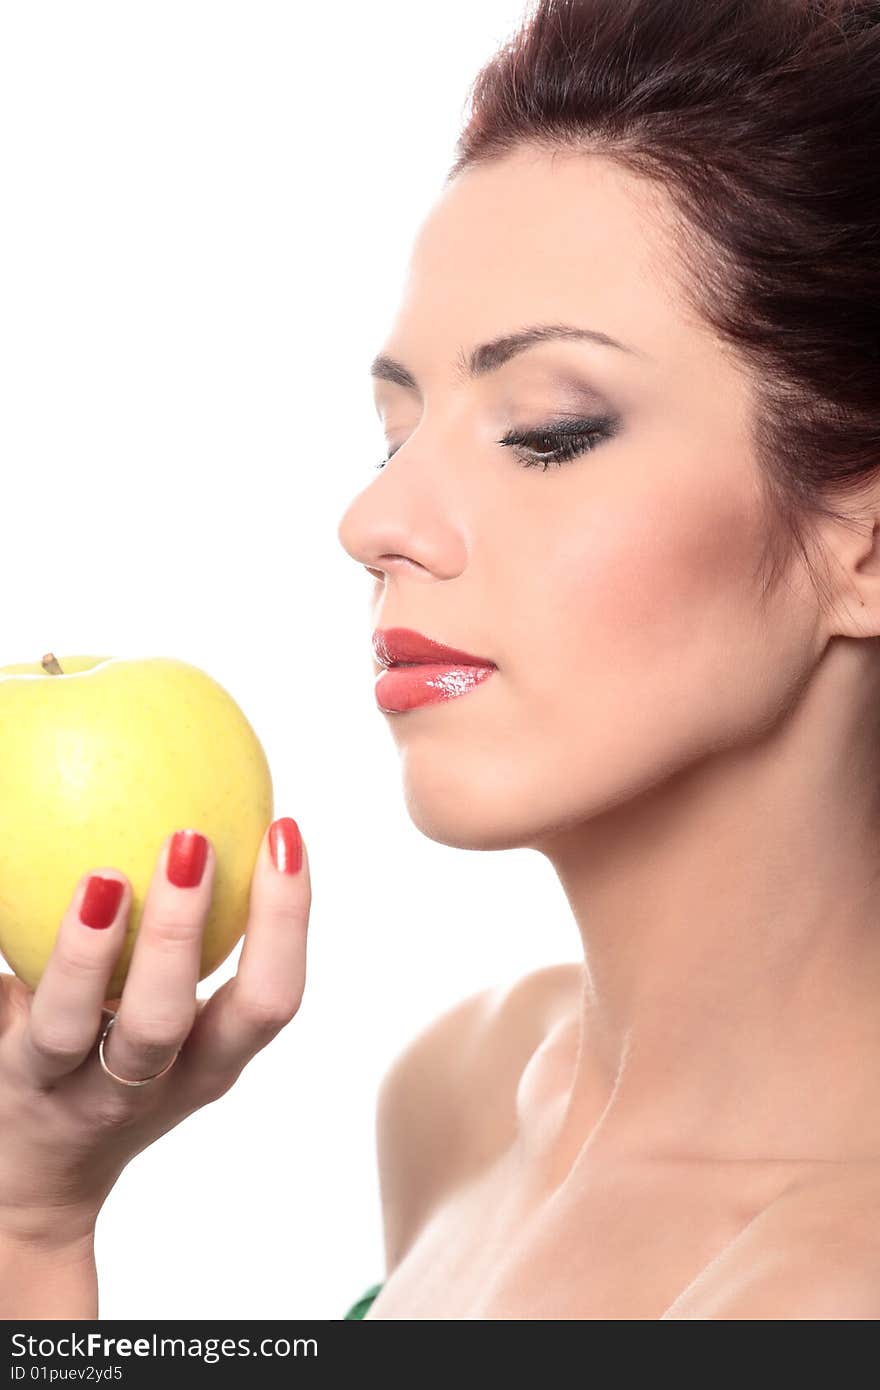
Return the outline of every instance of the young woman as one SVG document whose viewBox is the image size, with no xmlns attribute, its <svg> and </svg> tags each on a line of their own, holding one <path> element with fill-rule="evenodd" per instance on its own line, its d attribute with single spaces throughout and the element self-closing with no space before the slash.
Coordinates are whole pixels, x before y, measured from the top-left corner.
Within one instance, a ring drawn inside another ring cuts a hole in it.
<svg viewBox="0 0 880 1390">
<path fill-rule="evenodd" d="M 378 1096 L 377 1129 L 386 1243 L 386 1275 L 348 1315 L 393 1318 L 871 1318 L 880 1316 L 880 294 L 880 6 L 873 0 L 541 0 L 477 78 L 451 176 L 418 235 L 398 316 L 372 367 L 389 458 L 341 519 L 340 541 L 373 578 L 376 698 L 400 750 L 407 810 L 425 835 L 461 849 L 533 847 L 557 870 L 583 944 L 583 961 L 541 969 L 510 988 L 472 996 L 424 1029 L 387 1072 Z M 293 822 L 284 817 L 260 850 L 239 973 L 196 1009 L 197 934 L 212 891 L 213 851 L 190 832 L 161 857 L 123 997 L 103 1019 L 104 990 L 124 929 L 129 885 L 109 868 L 110 889 L 78 889 L 36 993 L 5 976 L 0 1103 L 0 1221 L 7 1316 L 95 1316 L 94 1219 L 125 1162 L 195 1108 L 222 1095 L 248 1061 L 296 1013 L 303 989 L 309 882 Z"/>
</svg>

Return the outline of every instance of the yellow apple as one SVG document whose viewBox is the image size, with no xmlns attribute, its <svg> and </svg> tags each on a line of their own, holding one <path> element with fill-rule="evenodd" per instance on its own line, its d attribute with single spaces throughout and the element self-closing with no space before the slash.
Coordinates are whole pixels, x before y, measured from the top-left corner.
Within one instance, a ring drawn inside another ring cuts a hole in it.
<svg viewBox="0 0 880 1390">
<path fill-rule="evenodd" d="M 37 985 L 80 877 L 94 868 L 115 868 L 127 876 L 133 889 L 126 939 L 105 997 L 116 1000 L 121 995 L 146 896 L 164 838 L 177 829 L 194 828 L 209 837 L 217 857 L 211 905 L 204 929 L 199 978 L 209 975 L 230 953 L 246 927 L 252 874 L 263 835 L 274 814 L 272 780 L 265 752 L 244 713 L 224 688 L 201 669 L 175 658 L 55 657 L 50 653 L 39 663 L 0 666 L 0 950 L 13 971 L 32 989 Z"/>
</svg>

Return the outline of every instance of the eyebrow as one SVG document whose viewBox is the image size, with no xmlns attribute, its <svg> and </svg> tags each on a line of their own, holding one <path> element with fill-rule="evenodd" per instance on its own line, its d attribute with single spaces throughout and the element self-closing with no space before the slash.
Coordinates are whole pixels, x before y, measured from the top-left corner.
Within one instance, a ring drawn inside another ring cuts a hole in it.
<svg viewBox="0 0 880 1390">
<path fill-rule="evenodd" d="M 467 355 L 460 349 L 456 362 L 456 374 L 460 382 L 477 378 L 497 370 L 516 355 L 539 343 L 561 339 L 586 341 L 613 348 L 637 357 L 648 358 L 648 354 L 625 344 L 600 331 L 566 324 L 532 325 L 520 331 L 502 336 L 479 345 Z M 379 353 L 371 363 L 370 372 L 372 377 L 390 381 L 411 390 L 419 391 L 417 380 L 405 365 L 384 353 Z"/>
</svg>

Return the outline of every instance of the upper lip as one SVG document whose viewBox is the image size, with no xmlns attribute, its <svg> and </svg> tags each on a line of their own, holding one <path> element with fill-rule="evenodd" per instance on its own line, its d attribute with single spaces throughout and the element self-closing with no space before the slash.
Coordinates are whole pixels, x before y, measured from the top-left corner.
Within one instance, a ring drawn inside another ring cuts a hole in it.
<svg viewBox="0 0 880 1390">
<path fill-rule="evenodd" d="M 372 643 L 374 656 L 381 666 L 386 667 L 401 664 L 433 662 L 447 664 L 493 667 L 495 663 L 489 659 L 473 655 L 458 648 L 446 645 L 408 628 L 394 627 L 386 629 L 378 629 L 373 632 Z"/>
</svg>

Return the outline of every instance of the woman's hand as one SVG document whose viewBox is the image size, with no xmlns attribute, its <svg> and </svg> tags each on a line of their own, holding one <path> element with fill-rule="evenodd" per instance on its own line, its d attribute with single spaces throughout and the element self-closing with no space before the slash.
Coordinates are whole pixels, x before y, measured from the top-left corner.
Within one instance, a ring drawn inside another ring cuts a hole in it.
<svg viewBox="0 0 880 1390">
<path fill-rule="evenodd" d="M 273 867 L 267 831 L 261 843 L 251 887 L 249 917 L 237 972 L 206 1000 L 196 1000 L 202 929 L 210 905 L 216 860 L 210 842 L 202 880 L 196 887 L 178 888 L 165 877 L 171 835 L 165 842 L 149 889 L 121 1000 L 106 1001 L 106 990 L 124 939 L 131 898 L 131 884 L 114 868 L 93 871 L 124 883 L 122 898 L 110 927 L 94 929 L 80 920 L 79 911 L 90 875 L 84 875 L 64 916 L 54 948 L 35 992 L 11 975 L 0 975 L 0 1239 L 51 1249 L 74 1245 L 90 1235 L 101 1206 L 127 1161 L 186 1116 L 227 1092 L 249 1060 L 297 1013 L 304 990 L 310 882 L 305 848 L 298 873 Z M 118 1012 L 104 1045 L 105 1064 L 122 1078 L 141 1079 L 159 1071 L 181 1050 L 168 1074 L 141 1087 L 124 1086 L 104 1073 L 99 1061 L 97 1041 L 106 1019 L 104 1003 Z"/>
</svg>

